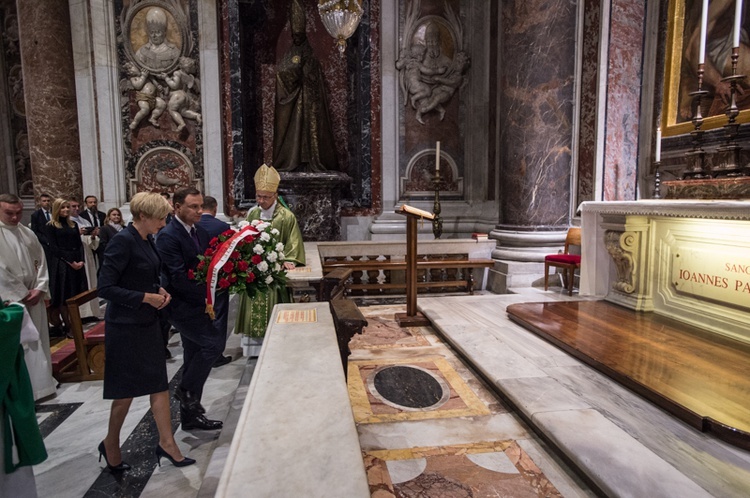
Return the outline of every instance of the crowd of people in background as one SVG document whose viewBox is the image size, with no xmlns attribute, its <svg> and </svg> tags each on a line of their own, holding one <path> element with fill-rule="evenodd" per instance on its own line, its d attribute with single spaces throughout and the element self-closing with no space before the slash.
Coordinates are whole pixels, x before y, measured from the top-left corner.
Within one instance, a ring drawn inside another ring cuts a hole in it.
<svg viewBox="0 0 750 498">
<path fill-rule="evenodd" d="M 97 450 L 111 472 L 121 472 L 129 469 L 120 452 L 120 432 L 134 397 L 149 395 L 160 439 L 153 453 L 158 462 L 164 457 L 177 466 L 191 465 L 196 461 L 183 455 L 172 435 L 166 360 L 172 357 L 168 346 L 171 333 L 180 333 L 183 353 L 182 377 L 173 395 L 179 401 L 182 430 L 221 430 L 223 421 L 209 419 L 201 402 L 204 386 L 212 368 L 232 362 L 232 357 L 223 355 L 230 329 L 228 323 L 229 293 L 217 293 L 214 319 L 205 312 L 205 285 L 189 278 L 212 239 L 230 228 L 229 224 L 216 218 L 218 201 L 191 187 L 176 190 L 171 199 L 169 193 L 136 193 L 129 203 L 131 219 L 127 223 L 120 208 L 111 208 L 105 213 L 98 211 L 98 198 L 89 194 L 82 202 L 73 197 L 54 198 L 45 192 L 39 196 L 39 207 L 31 215 L 30 229 L 22 224 L 23 200 L 12 194 L 0 194 L 0 299 L 25 305 L 39 334 L 39 340 L 24 346 L 25 361 L 30 375 L 33 400 L 39 400 L 55 393 L 49 338 L 71 338 L 67 300 L 90 289 L 96 289 L 105 306 L 105 349 L 104 398 L 112 400 L 108 431 Z M 301 234 L 294 215 L 278 201 L 279 174 L 264 164 L 255 177 L 258 207 L 251 211 L 246 220 L 263 219 L 281 232 L 287 258 L 283 265 L 288 269 L 305 262 Z M 272 293 L 249 300 L 242 296 L 236 329 L 243 333 L 251 324 L 266 328 L 269 306 L 287 299 Z M 99 321 L 102 315 L 98 298 L 80 308 L 82 321 Z"/>
</svg>

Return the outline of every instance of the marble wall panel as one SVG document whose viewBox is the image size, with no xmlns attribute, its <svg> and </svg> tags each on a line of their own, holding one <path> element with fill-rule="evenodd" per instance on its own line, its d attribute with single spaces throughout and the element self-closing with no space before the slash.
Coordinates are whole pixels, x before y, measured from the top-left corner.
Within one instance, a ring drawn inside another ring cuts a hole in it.
<svg viewBox="0 0 750 498">
<path fill-rule="evenodd" d="M 2 127 L 6 134 L 0 141 L 3 147 L 2 153 L 4 157 L 13 159 L 7 163 L 6 167 L 16 169 L 13 174 L 3 171 L 0 186 L 5 191 L 14 192 L 23 197 L 29 197 L 35 195 L 29 151 L 28 135 L 24 95 L 24 84 L 21 60 L 19 32 L 15 0 L 3 0 L 0 4 L 0 22 L 3 30 L 2 45 L 2 83 L 0 83 L 0 92 L 7 96 L 0 105 L 2 118 L 7 121 L 7 127 Z"/>
<path fill-rule="evenodd" d="M 77 119 L 76 94 L 69 9 L 67 3 L 56 0 L 41 0 L 36 2 L 18 2 L 18 23 L 25 106 L 28 129 L 28 143 L 32 174 L 35 189 L 48 192 L 55 196 L 82 196 L 81 165 Z"/>
<path fill-rule="evenodd" d="M 225 189 L 225 211 L 230 215 L 235 214 L 235 199 L 242 199 L 244 182 L 244 161 L 242 135 L 239 131 L 243 126 L 241 83 L 242 79 L 240 53 L 240 30 L 236 29 L 239 24 L 239 0 L 229 0 L 219 3 L 220 59 L 222 106 L 222 134 L 224 142 L 224 176 L 227 182 Z"/>
<path fill-rule="evenodd" d="M 577 181 L 575 188 L 577 194 L 576 205 L 582 202 L 595 200 L 596 190 L 595 180 L 596 168 L 597 93 L 598 86 L 601 18 L 601 9 L 599 0 L 584 0 L 583 13 L 581 68 L 580 85 L 579 122 Z"/>
<path fill-rule="evenodd" d="M 611 4 L 609 49 L 607 66 L 606 141 L 604 156 L 603 201 L 636 200 L 637 186 L 638 140 L 639 128 L 645 19 L 645 2 L 641 0 L 613 0 Z"/>
<path fill-rule="evenodd" d="M 502 7 L 502 20 L 501 63 L 503 67 L 501 82 L 501 178 L 501 226 L 518 229 L 567 226 L 569 220 L 574 61 L 576 5 L 563 0 L 506 1 Z"/>
</svg>

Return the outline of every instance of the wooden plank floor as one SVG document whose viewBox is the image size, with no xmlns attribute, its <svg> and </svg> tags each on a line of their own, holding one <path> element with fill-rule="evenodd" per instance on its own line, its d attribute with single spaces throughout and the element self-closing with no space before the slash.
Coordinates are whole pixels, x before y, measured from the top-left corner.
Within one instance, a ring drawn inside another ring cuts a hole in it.
<svg viewBox="0 0 750 498">
<path fill-rule="evenodd" d="M 507 308 L 510 318 L 588 364 L 602 372 L 700 430 L 710 432 L 732 444 L 750 450 L 750 345 L 712 333 L 651 313 L 638 313 L 604 301 L 512 304 Z"/>
</svg>

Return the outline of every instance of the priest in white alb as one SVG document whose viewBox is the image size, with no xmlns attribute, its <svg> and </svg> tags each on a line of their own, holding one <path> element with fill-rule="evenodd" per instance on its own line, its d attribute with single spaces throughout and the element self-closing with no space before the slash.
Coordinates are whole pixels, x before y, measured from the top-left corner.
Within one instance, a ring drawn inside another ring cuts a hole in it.
<svg viewBox="0 0 750 498">
<path fill-rule="evenodd" d="M 45 299 L 49 299 L 49 279 L 46 259 L 42 247 L 33 231 L 20 223 L 23 210 L 23 202 L 14 194 L 0 194 L 0 298 L 4 301 L 18 302 L 25 305 L 39 333 L 40 339 L 24 346 L 24 357 L 31 380 L 35 401 L 55 393 L 57 384 L 52 375 L 48 322 L 45 304 Z"/>
</svg>

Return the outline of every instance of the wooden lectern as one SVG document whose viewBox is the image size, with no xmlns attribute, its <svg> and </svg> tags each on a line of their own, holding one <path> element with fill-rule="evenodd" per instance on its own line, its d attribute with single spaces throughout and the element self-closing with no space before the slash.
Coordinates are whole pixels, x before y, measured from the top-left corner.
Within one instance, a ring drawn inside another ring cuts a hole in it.
<svg viewBox="0 0 750 498">
<path fill-rule="evenodd" d="M 406 263 L 406 281 L 407 313 L 396 313 L 395 317 L 401 327 L 416 326 L 425 326 L 430 325 L 429 320 L 417 311 L 417 220 L 421 218 L 434 219 L 434 214 L 406 205 L 402 205 L 395 213 L 404 214 L 407 218 L 407 240 Z"/>
</svg>

